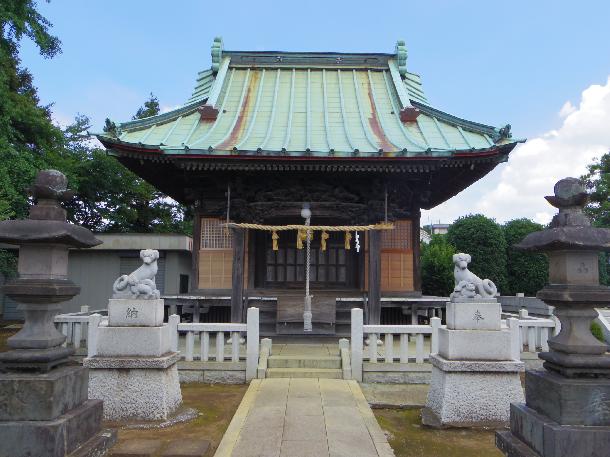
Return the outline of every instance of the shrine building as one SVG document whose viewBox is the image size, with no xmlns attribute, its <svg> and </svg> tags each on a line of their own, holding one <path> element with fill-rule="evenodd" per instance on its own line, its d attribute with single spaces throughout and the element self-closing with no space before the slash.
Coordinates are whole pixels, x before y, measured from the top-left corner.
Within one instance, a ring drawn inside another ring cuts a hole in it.
<svg viewBox="0 0 610 457">
<path fill-rule="evenodd" d="M 212 67 L 199 72 L 193 92 L 182 107 L 148 118 L 116 124 L 116 130 L 97 135 L 107 151 L 129 169 L 178 202 L 195 208 L 193 257 L 189 299 L 206 304 L 201 311 L 213 320 L 242 321 L 247 306 L 260 307 L 262 334 L 287 333 L 302 331 L 307 252 L 302 229 L 288 229 L 287 225 L 303 226 L 302 208 L 309 207 L 311 214 L 309 277 L 312 299 L 314 333 L 335 335 L 349 327 L 349 307 L 362 306 L 368 323 L 403 323 L 409 315 L 405 303 L 422 303 L 419 257 L 420 210 L 433 208 L 465 189 L 506 160 L 519 140 L 512 138 L 509 125 L 499 128 L 463 119 L 434 108 L 425 96 L 420 76 L 410 71 L 405 44 L 399 40 L 393 53 L 367 53 L 226 51 L 219 37 L 212 44 Z"/>
</svg>

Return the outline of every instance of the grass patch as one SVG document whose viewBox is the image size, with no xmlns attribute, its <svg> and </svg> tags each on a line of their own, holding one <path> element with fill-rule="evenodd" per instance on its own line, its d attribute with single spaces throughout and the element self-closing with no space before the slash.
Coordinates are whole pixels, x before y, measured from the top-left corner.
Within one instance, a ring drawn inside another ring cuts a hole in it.
<svg viewBox="0 0 610 457">
<path fill-rule="evenodd" d="M 16 329 L 10 329 L 0 328 L 0 352 L 4 352 L 9 350 L 7 343 L 8 338 L 14 335 L 17 331 Z"/>
<path fill-rule="evenodd" d="M 210 449 L 206 455 L 213 455 L 221 440 L 241 400 L 247 389 L 248 385 L 230 385 L 193 383 L 181 385 L 183 401 L 183 406 L 197 409 L 201 413 L 199 417 L 189 422 L 180 424 L 164 429 L 140 429 L 118 430 L 118 442 L 129 439 L 153 439 L 160 440 L 165 443 L 176 440 L 205 439 L 210 441 Z M 120 427 L 121 423 L 106 422 L 104 427 Z"/>
<path fill-rule="evenodd" d="M 375 409 L 374 413 L 381 427 L 388 436 L 388 440 L 395 453 L 396 457 L 502 457 L 503 455 L 495 446 L 494 430 L 452 429 L 438 430 L 426 427 L 421 424 L 420 410 Z"/>
</svg>

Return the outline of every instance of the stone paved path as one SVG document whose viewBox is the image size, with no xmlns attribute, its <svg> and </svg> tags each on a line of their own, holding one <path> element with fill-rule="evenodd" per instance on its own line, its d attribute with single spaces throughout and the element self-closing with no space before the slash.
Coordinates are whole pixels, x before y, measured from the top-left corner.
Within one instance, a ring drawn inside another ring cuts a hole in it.
<svg viewBox="0 0 610 457">
<path fill-rule="evenodd" d="M 375 418 L 357 382 L 331 379 L 266 379 L 252 381 L 220 444 L 214 457 L 394 457 L 393 452 Z"/>
</svg>

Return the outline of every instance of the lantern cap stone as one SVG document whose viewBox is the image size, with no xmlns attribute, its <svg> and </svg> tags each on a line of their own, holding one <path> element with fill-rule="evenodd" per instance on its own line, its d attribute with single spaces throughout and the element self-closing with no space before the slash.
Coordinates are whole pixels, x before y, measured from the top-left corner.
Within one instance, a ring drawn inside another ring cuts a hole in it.
<svg viewBox="0 0 610 457">
<path fill-rule="evenodd" d="M 74 196 L 73 192 L 67 189 L 67 179 L 64 174 L 56 170 L 43 170 L 38 173 L 33 184 L 29 189 L 36 202 L 30 209 L 30 218 L 25 220 L 9 220 L 0 222 L 0 242 L 11 244 L 56 244 L 80 248 L 89 248 L 102 243 L 88 229 L 66 222 L 66 213 L 59 202 L 68 200 Z"/>
<path fill-rule="evenodd" d="M 554 187 L 554 195 L 545 197 L 550 204 L 560 210 L 552 219 L 549 228 L 529 234 L 519 243 L 514 246 L 518 249 L 529 251 L 583 250 L 610 251 L 610 229 L 593 227 L 589 219 L 583 210 L 588 200 L 588 196 L 582 182 L 576 178 L 564 178 L 556 183 Z"/>
</svg>

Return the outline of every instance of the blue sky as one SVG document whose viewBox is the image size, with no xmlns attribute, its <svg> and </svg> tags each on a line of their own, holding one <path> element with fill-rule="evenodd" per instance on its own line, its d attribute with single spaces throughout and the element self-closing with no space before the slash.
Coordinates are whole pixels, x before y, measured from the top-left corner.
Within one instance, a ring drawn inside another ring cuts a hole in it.
<svg viewBox="0 0 610 457">
<path fill-rule="evenodd" d="M 252 50 L 392 52 L 397 39 L 405 39 L 408 50 L 408 68 L 422 76 L 426 93 L 433 106 L 468 119 L 494 125 L 512 123 L 514 135 L 534 139 L 562 129 L 570 115 L 579 112 L 585 90 L 595 85 L 607 85 L 610 72 L 610 41 L 608 34 L 610 3 L 602 0 L 577 2 L 537 0 L 501 2 L 454 0 L 360 2 L 339 0 L 297 2 L 265 0 L 213 2 L 209 1 L 111 0 L 98 1 L 55 0 L 40 3 L 40 11 L 54 24 L 53 31 L 62 41 L 63 53 L 51 60 L 41 58 L 32 44 L 24 41 L 21 52 L 23 63 L 32 71 L 43 103 L 54 103 L 54 117 L 64 123 L 78 113 L 86 114 L 93 120 L 94 130 L 100 129 L 105 116 L 117 121 L 127 121 L 152 91 L 164 108 L 174 107 L 184 102 L 190 94 L 197 72 L 210 67 L 210 46 L 215 35 L 223 36 L 226 49 Z M 492 192 L 505 166 L 482 181 L 480 192 Z M 439 219 L 451 219 L 457 215 L 440 209 Z M 513 216 L 508 214 L 495 216 L 502 220 Z"/>
</svg>

